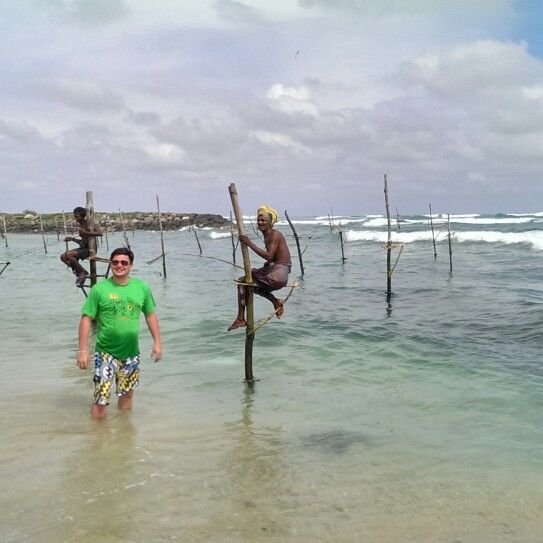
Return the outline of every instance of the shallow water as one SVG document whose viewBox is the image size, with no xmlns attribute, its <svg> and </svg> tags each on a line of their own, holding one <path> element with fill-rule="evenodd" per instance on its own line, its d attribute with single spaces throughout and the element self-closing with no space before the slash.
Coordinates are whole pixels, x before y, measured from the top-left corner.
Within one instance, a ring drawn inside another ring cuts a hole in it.
<svg viewBox="0 0 543 543">
<path fill-rule="evenodd" d="M 48 255 L 42 254 L 39 236 L 9 236 L 10 249 L 0 248 L 0 260 L 13 260 L 0 279 L 2 302 L 0 411 L 1 541 L 216 541 L 537 542 L 543 532 L 543 469 L 542 270 L 543 250 L 529 240 L 540 239 L 541 225 L 534 214 L 531 221 L 504 222 L 460 221 L 455 224 L 454 275 L 449 277 L 448 249 L 442 233 L 435 262 L 427 235 L 422 216 L 401 228 L 407 242 L 393 278 L 394 297 L 389 308 L 385 301 L 385 253 L 382 242 L 369 239 L 371 231 L 385 232 L 377 218 L 345 224 L 347 262 L 341 266 L 339 240 L 322 219 L 296 224 L 304 245 L 305 278 L 288 302 L 283 320 L 272 320 L 256 336 L 254 351 L 255 386 L 249 389 L 243 382 L 243 331 L 225 332 L 235 313 L 234 279 L 241 273 L 224 262 L 182 255 L 197 252 L 192 232 L 166 232 L 168 279 L 161 278 L 161 263 L 144 264 L 161 251 L 157 233 L 139 232 L 129 239 L 136 253 L 135 275 L 150 282 L 157 301 L 165 351 L 164 360 L 155 365 L 146 356 L 132 414 L 118 413 L 112 404 L 108 420 L 97 424 L 87 418 L 93 375 L 75 368 L 76 331 L 83 297 L 57 256 L 64 248 L 51 235 Z M 230 259 L 230 240 L 212 231 L 198 231 L 206 255 Z M 257 318 L 270 313 L 270 303 L 257 299 Z M 150 336 L 142 325 L 142 350 L 150 353 Z M 279 227 L 288 235 L 293 256 L 296 248 L 286 226 Z M 109 243 L 123 244 L 118 233 Z M 506 234 L 521 234 L 520 243 Z M 501 231 L 501 241 L 488 232 Z M 291 279 L 299 273 L 296 261 Z"/>
</svg>

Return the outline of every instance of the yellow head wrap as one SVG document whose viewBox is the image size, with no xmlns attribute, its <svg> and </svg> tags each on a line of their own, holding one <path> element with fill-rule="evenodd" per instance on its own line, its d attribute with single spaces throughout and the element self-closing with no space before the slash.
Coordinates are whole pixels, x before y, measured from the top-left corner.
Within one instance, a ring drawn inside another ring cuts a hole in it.
<svg viewBox="0 0 543 543">
<path fill-rule="evenodd" d="M 257 215 L 257 216 L 261 214 L 267 215 L 270 219 L 270 225 L 272 225 L 277 222 L 278 218 L 278 213 L 272 208 L 266 205 L 262 205 L 258 208 Z"/>
</svg>

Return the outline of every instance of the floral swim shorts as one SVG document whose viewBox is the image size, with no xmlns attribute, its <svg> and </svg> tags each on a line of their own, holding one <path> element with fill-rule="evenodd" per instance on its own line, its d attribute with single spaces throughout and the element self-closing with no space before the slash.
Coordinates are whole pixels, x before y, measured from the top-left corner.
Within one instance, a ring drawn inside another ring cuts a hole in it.
<svg viewBox="0 0 543 543">
<path fill-rule="evenodd" d="M 114 378 L 116 385 L 116 395 L 120 397 L 126 394 L 139 384 L 139 365 L 140 359 L 139 355 L 122 360 L 117 359 L 106 352 L 95 352 L 95 359 L 94 383 L 95 383 L 94 399 L 93 403 L 99 405 L 109 405 L 112 385 Z"/>
</svg>

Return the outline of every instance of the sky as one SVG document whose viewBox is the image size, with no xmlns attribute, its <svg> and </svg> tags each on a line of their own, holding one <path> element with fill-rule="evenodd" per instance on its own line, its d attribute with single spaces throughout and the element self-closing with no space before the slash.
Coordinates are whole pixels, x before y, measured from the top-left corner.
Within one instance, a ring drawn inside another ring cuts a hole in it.
<svg viewBox="0 0 543 543">
<path fill-rule="evenodd" d="M 391 208 L 405 214 L 425 213 L 430 202 L 435 212 L 521 213 L 543 211 L 543 2 L 511 0 L 73 0 L 0 0 L 0 212 L 70 210 L 85 203 L 85 191 L 92 191 L 97 211 L 154 210 L 158 194 L 163 211 L 229 214 L 228 184 L 235 182 L 243 212 L 251 215 L 262 202 L 294 216 L 341 214 L 384 213 L 383 176 L 387 175 Z"/>
</svg>

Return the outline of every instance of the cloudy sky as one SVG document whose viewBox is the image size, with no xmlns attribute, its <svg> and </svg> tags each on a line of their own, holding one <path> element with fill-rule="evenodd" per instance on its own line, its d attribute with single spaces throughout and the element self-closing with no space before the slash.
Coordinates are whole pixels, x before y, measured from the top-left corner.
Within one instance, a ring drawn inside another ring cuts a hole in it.
<svg viewBox="0 0 543 543">
<path fill-rule="evenodd" d="M 543 210 L 543 8 L 537 0 L 112 0 L 0 0 L 0 212 L 68 210 L 84 202 L 85 190 L 93 190 L 96 210 L 153 210 L 157 193 L 165 210 L 229 213 L 228 183 L 235 181 L 244 213 L 265 202 L 294 216 L 326 214 L 332 205 L 336 214 L 383 213 L 383 174 L 388 174 L 391 205 L 402 213 L 426 212 L 428 201 L 439 212 L 524 212 Z"/>
</svg>

